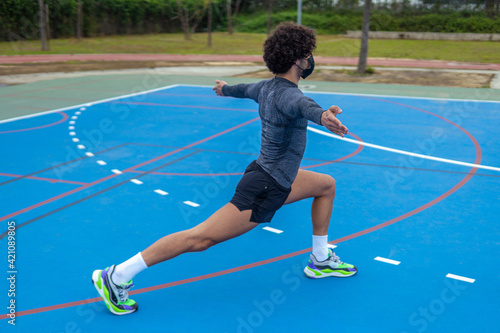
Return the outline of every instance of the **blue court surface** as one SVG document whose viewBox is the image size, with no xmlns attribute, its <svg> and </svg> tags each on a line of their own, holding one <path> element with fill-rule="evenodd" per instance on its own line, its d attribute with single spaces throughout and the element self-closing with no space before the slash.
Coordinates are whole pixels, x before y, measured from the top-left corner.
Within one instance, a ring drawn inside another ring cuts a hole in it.
<svg viewBox="0 0 500 333">
<path fill-rule="evenodd" d="M 303 273 L 311 245 L 310 199 L 283 207 L 269 224 L 263 225 L 240 237 L 218 245 L 202 253 L 186 254 L 148 269 L 135 277 L 132 296 L 139 304 L 139 312 L 125 317 L 110 314 L 91 283 L 91 271 L 124 261 L 166 234 L 195 226 L 229 201 L 244 169 L 259 154 L 260 128 L 256 102 L 218 96 L 207 86 L 174 85 L 155 90 L 0 122 L 1 256 L 5 273 L 0 286 L 2 305 L 1 332 L 244 332 L 500 332 L 500 168 L 500 102 L 490 102 L 305 92 L 324 108 L 339 104 L 344 111 L 339 118 L 349 128 L 353 142 L 341 141 L 326 135 L 326 129 L 312 123 L 302 167 L 334 176 L 338 185 L 329 237 L 341 259 L 358 267 L 358 274 L 350 278 L 307 279 Z M 15 326 L 10 325 L 9 306 L 15 300 Z M 442 158 L 446 161 L 428 159 L 410 153 Z M 359 140 L 377 147 L 359 145 Z"/>
</svg>

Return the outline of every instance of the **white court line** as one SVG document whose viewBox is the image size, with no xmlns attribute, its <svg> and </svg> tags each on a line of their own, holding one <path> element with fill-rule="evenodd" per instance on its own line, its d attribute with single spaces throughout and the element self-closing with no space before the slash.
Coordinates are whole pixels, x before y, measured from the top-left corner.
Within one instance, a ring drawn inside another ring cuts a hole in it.
<svg viewBox="0 0 500 333">
<path fill-rule="evenodd" d="M 121 171 L 117 169 L 112 169 L 111 171 L 116 174 L 122 174 L 122 171 Z"/>
<path fill-rule="evenodd" d="M 79 111 L 75 112 L 75 115 L 80 115 L 81 113 L 82 112 Z"/>
<path fill-rule="evenodd" d="M 368 147 L 381 150 L 399 154 L 411 156 L 420 158 L 425 159 L 437 161 L 445 163 L 459 165 L 476 168 L 489 170 L 496 171 L 500 171 L 500 168 L 470 163 L 447 159 L 426 155 L 409 152 L 403 150 L 395 149 L 391 148 L 351 139 L 347 138 L 343 138 L 337 135 L 330 133 L 308 126 L 307 129 L 312 132 L 333 138 L 338 140 L 347 142 Z"/>
<path fill-rule="evenodd" d="M 70 126 L 69 125 L 68 130 L 75 130 L 75 127 L 74 126 Z"/>
<path fill-rule="evenodd" d="M 199 207 L 200 205 L 191 201 L 184 201 L 183 203 L 190 206 L 195 207 Z"/>
<path fill-rule="evenodd" d="M 72 120 L 72 121 L 69 122 L 70 125 L 74 125 L 76 122 Z"/>
<path fill-rule="evenodd" d="M 375 260 L 391 264 L 396 265 L 398 265 L 402 262 L 394 260 L 381 257 L 377 256 L 377 257 L 373 259 Z"/>
<path fill-rule="evenodd" d="M 81 141 L 77 138 L 73 138 L 72 141 L 74 142 L 78 142 Z"/>
<path fill-rule="evenodd" d="M 77 148 L 80 149 L 86 149 L 86 147 L 85 146 L 80 144 L 81 145 L 77 145 Z"/>
<path fill-rule="evenodd" d="M 168 192 L 166 192 L 160 189 L 155 190 L 153 191 L 161 195 L 168 195 Z"/>
<path fill-rule="evenodd" d="M 278 234 L 280 234 L 284 232 L 281 230 L 266 226 L 266 227 L 261 228 L 264 230 L 265 230 Z"/>
<path fill-rule="evenodd" d="M 76 116 L 72 116 L 71 119 L 78 119 L 78 117 Z"/>
<path fill-rule="evenodd" d="M 85 155 L 87 155 L 89 157 L 94 157 L 95 155 L 94 154 L 90 152 L 86 152 Z"/>
<path fill-rule="evenodd" d="M 76 132 L 69 132 L 70 137 L 71 136 L 75 136 L 76 134 Z"/>
<path fill-rule="evenodd" d="M 143 182 L 137 179 L 131 179 L 130 181 L 135 184 L 139 185 L 143 184 Z"/>
<path fill-rule="evenodd" d="M 476 282 L 475 281 L 475 279 L 473 279 L 456 275 L 452 274 L 447 274 L 446 277 L 450 278 L 467 282 L 472 283 Z"/>
<path fill-rule="evenodd" d="M 97 163 L 98 164 L 102 166 L 106 165 L 108 164 L 104 161 L 100 160 L 98 160 Z"/>
</svg>

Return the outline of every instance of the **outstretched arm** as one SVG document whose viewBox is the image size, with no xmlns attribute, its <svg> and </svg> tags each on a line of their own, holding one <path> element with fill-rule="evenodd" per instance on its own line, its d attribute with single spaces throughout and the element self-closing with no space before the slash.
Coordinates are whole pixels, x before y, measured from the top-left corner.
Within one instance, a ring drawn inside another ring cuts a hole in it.
<svg viewBox="0 0 500 333">
<path fill-rule="evenodd" d="M 260 92 L 263 85 L 267 80 L 261 81 L 257 83 L 249 84 L 239 84 L 231 86 L 226 83 L 227 82 L 216 80 L 216 85 L 213 89 L 218 96 L 229 96 L 239 98 L 248 98 L 252 99 L 256 102 L 258 102 Z"/>
<path fill-rule="evenodd" d="M 333 133 L 337 134 L 343 138 L 348 132 L 348 128 L 341 123 L 337 118 L 337 115 L 342 113 L 342 109 L 337 106 L 332 106 L 322 114 L 321 119 L 321 124 Z"/>
</svg>

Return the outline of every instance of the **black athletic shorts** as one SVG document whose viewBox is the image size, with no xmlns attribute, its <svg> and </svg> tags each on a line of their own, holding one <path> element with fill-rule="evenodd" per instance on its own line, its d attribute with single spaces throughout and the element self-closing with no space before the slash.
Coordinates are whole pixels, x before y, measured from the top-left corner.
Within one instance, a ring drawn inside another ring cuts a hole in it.
<svg viewBox="0 0 500 333">
<path fill-rule="evenodd" d="M 277 182 L 253 160 L 246 169 L 244 174 L 238 184 L 234 195 L 230 202 L 234 204 L 240 211 L 247 210 L 252 210 L 250 221 L 259 223 L 270 222 L 275 213 L 285 202 L 292 188 L 286 188 L 277 183 Z"/>
</svg>

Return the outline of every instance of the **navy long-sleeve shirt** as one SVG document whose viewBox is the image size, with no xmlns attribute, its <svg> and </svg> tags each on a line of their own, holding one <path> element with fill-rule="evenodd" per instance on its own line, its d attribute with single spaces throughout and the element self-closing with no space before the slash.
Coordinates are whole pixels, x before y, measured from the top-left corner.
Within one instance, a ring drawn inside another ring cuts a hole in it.
<svg viewBox="0 0 500 333">
<path fill-rule="evenodd" d="M 226 85 L 222 87 L 222 93 L 226 96 L 252 99 L 259 104 L 259 112 L 262 123 L 261 148 L 257 163 L 283 187 L 290 188 L 298 172 L 305 149 L 307 133 L 306 134 L 308 119 L 321 126 L 321 116 L 324 111 L 315 101 L 303 94 L 296 84 L 286 79 L 275 77 L 274 79 L 266 80 L 253 84 L 240 84 L 232 86 Z"/>
</svg>

